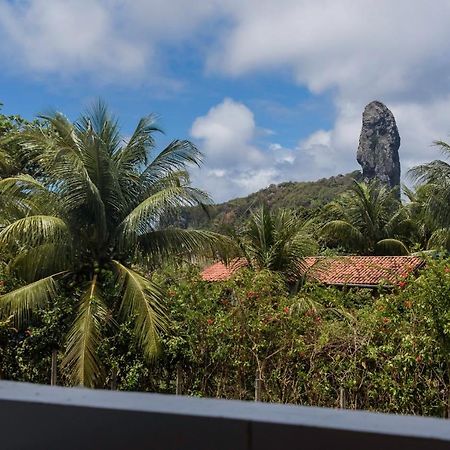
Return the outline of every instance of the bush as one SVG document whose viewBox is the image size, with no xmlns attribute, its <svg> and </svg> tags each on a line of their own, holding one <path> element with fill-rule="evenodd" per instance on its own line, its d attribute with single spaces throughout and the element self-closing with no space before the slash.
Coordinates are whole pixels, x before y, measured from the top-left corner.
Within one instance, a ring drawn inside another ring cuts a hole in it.
<svg viewBox="0 0 450 450">
<path fill-rule="evenodd" d="M 190 266 L 183 269 L 166 268 L 153 275 L 167 290 L 167 303 L 172 319 L 171 333 L 163 337 L 159 359 L 151 363 L 142 358 L 132 338 L 132 322 L 126 323 L 104 340 L 100 351 L 108 372 L 104 387 L 113 385 L 120 389 L 175 393 L 178 380 L 184 394 L 200 396 L 253 400 L 255 393 L 255 378 L 262 379 L 261 400 L 319 406 L 353 408 L 387 412 L 442 416 L 446 413 L 448 404 L 450 331 L 450 260 L 431 261 L 418 277 L 401 280 L 393 292 L 371 292 L 367 290 L 341 290 L 308 284 L 296 295 L 289 294 L 283 281 L 278 275 L 265 271 L 242 270 L 231 280 L 219 283 L 209 283 L 199 280 L 198 271 Z M 10 322 L 0 324 L 1 369 L 4 377 L 25 381 L 48 382 L 51 349 L 64 344 L 59 341 L 65 321 L 71 313 L 69 300 L 61 298 L 52 308 L 36 318 L 28 336 L 26 330 L 14 330 Z"/>
</svg>

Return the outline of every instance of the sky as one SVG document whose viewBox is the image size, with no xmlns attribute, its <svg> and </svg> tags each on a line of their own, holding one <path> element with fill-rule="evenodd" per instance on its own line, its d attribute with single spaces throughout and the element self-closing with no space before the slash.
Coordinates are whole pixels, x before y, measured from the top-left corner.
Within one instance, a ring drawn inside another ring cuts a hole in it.
<svg viewBox="0 0 450 450">
<path fill-rule="evenodd" d="M 409 167 L 441 157 L 433 141 L 450 139 L 450 0 L 204 0 L 196 2 L 184 0 L 0 0 L 0 100 L 5 114 L 19 114 L 30 119 L 41 113 L 57 110 L 74 120 L 100 97 L 120 119 L 124 137 L 130 136 L 139 118 L 155 112 L 165 133 L 157 138 L 157 151 L 161 150 L 173 139 L 191 139 L 204 154 L 203 168 L 191 170 L 193 184 L 209 192 L 216 203 L 245 195 L 274 183 L 319 179 L 358 169 L 356 154 L 364 106 L 372 100 L 383 101 L 395 115 L 401 138 L 400 157 L 404 182 Z"/>
</svg>

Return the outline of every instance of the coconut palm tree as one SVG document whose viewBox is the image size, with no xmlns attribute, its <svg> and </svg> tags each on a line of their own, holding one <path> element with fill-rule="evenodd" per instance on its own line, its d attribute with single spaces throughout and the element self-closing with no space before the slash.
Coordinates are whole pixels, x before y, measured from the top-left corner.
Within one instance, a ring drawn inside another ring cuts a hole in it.
<svg viewBox="0 0 450 450">
<path fill-rule="evenodd" d="M 19 323 L 26 321 L 30 313 L 49 304 L 59 291 L 69 295 L 69 301 L 76 301 L 77 313 L 68 333 L 63 366 L 74 384 L 93 386 L 101 382 L 101 363 L 96 351 L 106 322 L 111 326 L 122 319 L 133 320 L 136 339 L 146 356 L 152 359 L 157 353 L 159 335 L 167 328 L 168 320 L 164 307 L 164 292 L 139 269 L 151 266 L 170 256 L 212 251 L 221 240 L 220 236 L 211 232 L 158 227 L 160 220 L 181 206 L 199 204 L 209 200 L 205 193 L 190 186 L 187 168 L 189 164 L 200 165 L 202 155 L 189 141 L 175 140 L 159 154 L 152 154 L 155 145 L 154 134 L 159 130 L 152 115 L 141 119 L 128 142 L 121 138 L 118 123 L 100 103 L 73 124 L 58 112 L 44 117 L 45 124 L 28 129 L 16 135 L 24 156 L 32 155 L 32 163 L 39 167 L 41 176 L 18 175 L 0 180 L 0 195 L 16 212 L 16 219 L 0 230 L 0 246 L 15 256 L 9 262 L 10 269 L 27 284 L 0 297 L 1 312 L 5 315 L 14 314 Z M 119 299 L 117 303 L 106 294 L 114 289 Z"/>
<path fill-rule="evenodd" d="M 17 144 L 11 137 L 14 133 L 23 130 L 31 124 L 20 116 L 16 115 L 8 116 L 0 113 L 0 178 L 19 172 L 19 171 L 25 168 L 20 166 L 24 163 L 20 160 Z M 0 110 L 4 106 L 0 102 Z"/>
<path fill-rule="evenodd" d="M 405 205 L 405 209 L 411 221 L 412 229 L 411 241 L 420 251 L 425 250 L 436 250 L 443 248 L 450 250 L 450 228 L 439 226 L 428 209 L 430 202 L 430 196 L 434 195 L 434 187 L 430 184 L 421 184 L 414 190 L 407 187 L 402 188 L 408 201 Z"/>
<path fill-rule="evenodd" d="M 442 247 L 450 249 L 450 165 L 447 161 L 441 160 L 436 160 L 429 163 L 423 164 L 415 167 L 409 171 L 409 175 L 417 182 L 423 186 L 419 188 L 426 193 L 426 199 L 422 194 L 421 199 L 423 215 L 432 230 L 432 234 L 428 243 L 428 248 L 433 248 Z M 439 147 L 445 158 L 450 158 L 450 144 L 443 141 L 435 141 L 434 144 Z"/>
<path fill-rule="evenodd" d="M 393 192 L 376 180 L 367 183 L 355 181 L 349 191 L 345 192 L 335 201 L 327 205 L 326 210 L 334 219 L 327 221 L 320 232 L 326 241 L 338 244 L 351 251 L 366 255 L 374 254 L 385 255 L 403 255 L 408 254 L 408 249 L 399 237 L 408 233 L 411 226 L 409 219 L 402 209 L 401 204 L 395 197 Z"/>
<path fill-rule="evenodd" d="M 283 273 L 289 279 L 298 279 L 299 268 L 302 264 L 305 257 L 317 253 L 317 244 L 308 230 L 308 224 L 301 220 L 291 211 L 282 209 L 272 213 L 266 206 L 262 206 L 251 214 L 250 219 L 240 234 L 239 238 L 240 246 L 250 265 L 257 269 L 265 269 Z"/>
</svg>

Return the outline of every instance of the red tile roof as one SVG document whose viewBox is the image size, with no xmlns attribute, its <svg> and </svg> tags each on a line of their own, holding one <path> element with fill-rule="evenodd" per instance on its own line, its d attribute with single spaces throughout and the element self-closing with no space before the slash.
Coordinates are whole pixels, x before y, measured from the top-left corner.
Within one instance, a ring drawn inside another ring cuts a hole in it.
<svg viewBox="0 0 450 450">
<path fill-rule="evenodd" d="M 243 258 L 237 258 L 231 261 L 226 266 L 223 262 L 218 262 L 206 268 L 202 271 L 201 276 L 204 281 L 222 281 L 227 280 L 239 269 L 248 265 L 247 259 Z"/>
<path fill-rule="evenodd" d="M 424 259 L 414 256 L 341 256 L 333 258 L 306 258 L 306 263 L 309 268 L 306 272 L 307 276 L 322 283 L 330 285 L 373 286 L 384 284 L 390 285 L 395 284 L 402 278 L 404 278 L 424 265 Z"/>
<path fill-rule="evenodd" d="M 400 279 L 415 271 L 425 264 L 422 258 L 414 256 L 341 256 L 332 258 L 312 257 L 305 258 L 303 266 L 300 270 L 300 274 L 306 274 L 308 278 L 313 279 L 321 283 L 329 285 L 374 286 L 384 283 L 390 285 L 394 284 Z M 227 265 L 218 262 L 204 269 L 201 275 L 204 281 L 221 281 L 229 279 L 236 271 L 248 264 L 245 258 L 236 258 Z"/>
</svg>

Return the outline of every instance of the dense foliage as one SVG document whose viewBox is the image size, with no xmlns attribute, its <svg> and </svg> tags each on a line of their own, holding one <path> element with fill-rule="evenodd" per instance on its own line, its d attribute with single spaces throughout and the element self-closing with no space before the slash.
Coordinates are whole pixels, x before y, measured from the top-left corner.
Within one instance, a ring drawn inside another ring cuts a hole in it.
<svg viewBox="0 0 450 450">
<path fill-rule="evenodd" d="M 381 184 L 376 179 L 367 183 L 355 181 L 349 190 L 324 207 L 330 216 L 330 220 L 326 220 L 321 232 L 328 242 L 335 242 L 352 252 L 356 252 L 367 255 L 374 254 L 389 255 L 407 255 L 409 251 L 401 239 L 410 234 L 410 219 L 395 196 L 396 192 Z"/>
<path fill-rule="evenodd" d="M 203 208 L 197 207 L 191 207 L 182 209 L 176 222 L 181 226 L 185 227 L 202 228 L 218 230 L 237 227 L 244 224 L 250 216 L 252 209 L 264 204 L 271 210 L 284 209 L 291 209 L 304 218 L 310 218 L 317 214 L 321 207 L 333 200 L 340 194 L 346 191 L 351 185 L 354 179 L 360 179 L 361 175 L 358 170 L 345 175 L 340 175 L 309 182 L 286 182 L 270 186 L 246 197 L 233 199 L 226 202 L 209 206 L 206 215 Z"/>
<path fill-rule="evenodd" d="M 426 244 L 428 248 L 438 247 L 440 246 L 450 250 L 450 165 L 448 161 L 441 160 L 436 160 L 429 163 L 423 164 L 413 168 L 410 173 L 414 179 L 420 183 L 418 190 L 417 195 L 412 197 L 412 203 L 419 206 L 419 214 L 418 227 L 420 230 L 422 224 L 430 234 Z M 442 141 L 436 141 L 434 144 L 438 146 L 447 160 L 450 158 L 450 144 Z"/>
<path fill-rule="evenodd" d="M 201 155 L 189 141 L 174 141 L 161 153 L 154 153 L 154 133 L 158 131 L 152 116 L 142 119 L 130 139 L 121 139 L 117 122 L 100 103 L 94 111 L 73 124 L 60 114 L 50 115 L 30 124 L 17 116 L 0 116 L 0 378 L 45 383 L 50 382 L 51 361 L 58 360 L 58 383 L 230 398 L 365 409 L 389 412 L 448 416 L 450 408 L 450 217 L 449 203 L 450 170 L 447 161 L 436 161 L 417 167 L 413 173 L 419 185 L 404 191 L 408 201 L 403 203 L 378 182 L 358 182 L 359 173 L 308 183 L 284 183 L 213 208 L 209 223 L 198 215 L 208 201 L 208 195 L 190 186 L 187 165 L 200 163 Z M 432 249 L 427 268 L 390 288 L 353 290 L 298 283 L 297 271 L 307 255 L 345 253 L 372 254 L 404 254 Z M 199 261 L 218 258 L 246 257 L 250 266 L 236 273 L 231 280 L 219 283 L 204 283 L 199 276 Z M 211 231 L 192 230 L 191 224 L 218 229 L 228 224 L 228 238 Z M 443 142 L 437 142 L 447 158 L 450 146 Z M 172 225 L 181 220 L 181 228 Z"/>
<path fill-rule="evenodd" d="M 264 205 L 252 213 L 248 222 L 238 235 L 234 236 L 242 253 L 246 258 L 250 266 L 258 270 L 264 269 L 283 274 L 287 280 L 296 280 L 298 276 L 298 269 L 302 264 L 306 256 L 315 255 L 317 251 L 317 245 L 308 229 L 308 223 L 303 220 L 296 214 L 289 210 L 280 209 L 272 212 Z"/>
<path fill-rule="evenodd" d="M 151 155 L 155 144 L 153 135 L 158 129 L 152 116 L 141 119 L 127 143 L 121 136 L 117 122 L 108 112 L 101 102 L 93 110 L 73 124 L 59 113 L 44 117 L 44 127 L 40 124 L 10 133 L 23 158 L 38 168 L 35 178 L 28 174 L 19 174 L 0 179 L 0 190 L 6 222 L 0 232 L 0 245 L 8 255 L 8 269 L 25 283 L 0 297 L 3 316 L 13 315 L 17 326 L 27 325 L 30 314 L 55 303 L 59 295 L 65 295 L 76 309 L 67 333 L 63 363 L 72 383 L 93 386 L 101 383 L 103 370 L 97 349 L 102 341 L 104 324 L 114 328 L 122 320 L 133 319 L 134 334 L 145 356 L 150 359 L 157 355 L 159 335 L 167 325 L 167 316 L 161 304 L 164 293 L 135 266 L 146 268 L 175 254 L 180 255 L 212 251 L 219 240 L 217 235 L 211 232 L 159 227 L 160 217 L 180 207 L 208 201 L 207 194 L 190 186 L 187 164 L 199 164 L 202 154 L 188 141 L 175 141 L 158 154 Z"/>
<path fill-rule="evenodd" d="M 184 394 L 249 400 L 254 398 L 255 378 L 262 378 L 261 400 L 335 407 L 341 406 L 391 412 L 442 416 L 447 413 L 449 348 L 450 342 L 450 260 L 431 261 L 417 279 L 399 280 L 399 287 L 390 292 L 346 291 L 309 285 L 295 295 L 289 294 L 282 278 L 268 271 L 241 270 L 232 280 L 221 283 L 202 283 L 194 269 L 167 269 L 154 275 L 154 279 L 166 287 L 168 294 L 166 303 L 173 321 L 170 332 L 164 335 L 161 358 L 149 366 L 133 343 L 131 323 L 124 323 L 118 332 L 103 343 L 102 350 L 119 388 L 174 393 L 178 382 Z M 16 330 L 4 323 L 2 327 L 3 350 L 2 369 L 4 377 L 45 382 L 49 380 L 49 359 L 58 322 L 62 319 L 58 309 L 37 319 L 36 326 L 24 331 Z M 106 387 L 112 383 L 111 375 L 105 381 Z"/>
</svg>

